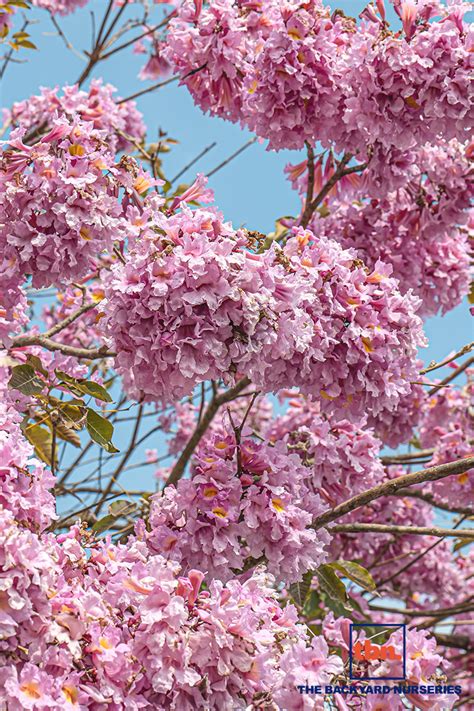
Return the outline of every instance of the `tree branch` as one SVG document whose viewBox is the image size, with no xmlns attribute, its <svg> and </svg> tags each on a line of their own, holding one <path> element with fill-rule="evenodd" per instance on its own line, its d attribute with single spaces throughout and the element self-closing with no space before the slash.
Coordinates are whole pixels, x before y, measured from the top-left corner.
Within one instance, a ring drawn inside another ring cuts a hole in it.
<svg viewBox="0 0 474 711">
<path fill-rule="evenodd" d="M 367 167 L 367 163 L 362 164 L 350 167 L 346 167 L 347 163 L 351 160 L 353 154 L 345 153 L 338 165 L 337 169 L 310 204 L 309 208 L 305 209 L 305 213 L 301 221 L 301 227 L 307 227 L 312 215 L 318 206 L 324 199 L 339 180 L 345 176 L 357 172 L 362 171 Z"/>
<path fill-rule="evenodd" d="M 94 512 L 97 516 L 104 502 L 110 494 L 121 473 L 124 468 L 126 463 L 133 454 L 140 426 L 143 412 L 143 404 L 140 404 L 138 410 L 135 426 L 131 437 L 129 445 L 120 462 L 116 469 L 111 476 L 109 481 L 98 502 L 97 502 Z"/>
<path fill-rule="evenodd" d="M 452 381 L 456 378 L 469 367 L 474 364 L 474 357 L 470 357 L 461 365 L 457 368 L 449 375 L 445 378 L 438 384 L 428 391 L 427 395 L 431 396 L 437 393 L 439 389 L 440 389 Z"/>
<path fill-rule="evenodd" d="M 326 527 L 330 533 L 387 533 L 404 534 L 427 535 L 439 537 L 459 537 L 474 540 L 474 529 L 469 530 L 465 529 L 461 530 L 432 527 L 406 526 L 400 525 L 391 525 L 372 523 L 354 523 L 352 524 L 342 524 Z"/>
<path fill-rule="evenodd" d="M 448 356 L 447 358 L 442 361 L 438 363 L 433 362 L 426 368 L 420 371 L 422 375 L 445 366 L 452 362 L 458 358 L 470 352 L 474 347 L 474 342 L 471 342 L 463 347 L 456 353 L 452 356 Z"/>
<path fill-rule="evenodd" d="M 308 224 L 312 214 L 312 202 L 314 190 L 315 175 L 314 154 L 313 147 L 306 141 L 307 155 L 307 166 L 308 170 L 307 189 L 304 210 L 301 219 L 301 225 L 305 227 Z"/>
<path fill-rule="evenodd" d="M 91 360 L 100 359 L 108 357 L 115 357 L 116 353 L 108 350 L 106 345 L 90 349 L 70 346 L 70 345 L 59 343 L 43 335 L 20 336 L 15 338 L 10 348 L 19 348 L 32 345 L 38 345 L 50 351 L 58 351 L 66 355 L 74 356 L 79 359 L 86 359 Z"/>
<path fill-rule="evenodd" d="M 463 514 L 469 516 L 474 516 L 474 508 L 452 507 L 446 504 L 437 501 L 433 495 L 429 493 L 423 493 L 416 490 L 405 489 L 401 489 L 393 495 L 395 496 L 416 498 L 425 502 L 439 509 L 459 514 Z"/>
<path fill-rule="evenodd" d="M 313 527 L 317 529 L 320 528 L 352 511 L 361 507 L 380 497 L 394 494 L 400 489 L 409 486 L 422 483 L 426 481 L 435 481 L 448 476 L 464 473 L 474 466 L 474 457 L 468 457 L 460 460 L 424 469 L 420 471 L 404 475 L 394 479 L 385 482 L 357 495 L 329 510 L 314 520 Z"/>
</svg>

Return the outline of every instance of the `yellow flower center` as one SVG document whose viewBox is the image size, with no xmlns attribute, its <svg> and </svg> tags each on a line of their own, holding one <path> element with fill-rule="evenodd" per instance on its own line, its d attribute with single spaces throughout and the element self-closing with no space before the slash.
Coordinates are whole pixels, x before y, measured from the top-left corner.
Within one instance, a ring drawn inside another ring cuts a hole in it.
<svg viewBox="0 0 474 711">
<path fill-rule="evenodd" d="M 226 518 L 227 514 L 227 512 L 224 508 L 220 507 L 216 507 L 212 509 L 212 513 L 218 517 L 221 518 Z"/>
<path fill-rule="evenodd" d="M 80 157 L 84 155 L 86 151 L 84 147 L 80 144 L 70 144 L 68 151 L 69 150 L 70 155 L 74 156 L 78 156 Z"/>
<path fill-rule="evenodd" d="M 33 699 L 40 699 L 42 695 L 41 691 L 39 689 L 37 682 L 32 681 L 24 684 L 19 688 L 24 694 Z"/>
<path fill-rule="evenodd" d="M 64 695 L 69 703 L 73 704 L 77 703 L 78 697 L 78 692 L 76 688 L 71 686 L 64 686 L 62 689 Z"/>
</svg>

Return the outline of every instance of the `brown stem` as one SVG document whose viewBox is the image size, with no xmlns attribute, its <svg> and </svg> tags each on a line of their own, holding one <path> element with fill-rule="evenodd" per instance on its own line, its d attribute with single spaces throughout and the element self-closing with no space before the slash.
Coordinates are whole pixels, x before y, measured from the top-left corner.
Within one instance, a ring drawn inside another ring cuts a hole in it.
<svg viewBox="0 0 474 711">
<path fill-rule="evenodd" d="M 458 358 L 470 352 L 474 347 L 474 342 L 470 342 L 472 343 L 467 344 L 456 353 L 452 356 L 448 356 L 447 358 L 442 361 L 438 363 L 433 362 L 426 368 L 420 371 L 420 374 L 425 374 L 445 366 L 452 362 Z"/>
<path fill-rule="evenodd" d="M 469 530 L 465 529 L 461 530 L 432 527 L 406 526 L 402 525 L 389 525 L 373 523 L 354 523 L 352 524 L 340 524 L 332 526 L 327 526 L 327 530 L 332 533 L 386 533 L 405 534 L 426 535 L 440 537 L 459 537 L 474 540 L 474 529 Z"/>
<path fill-rule="evenodd" d="M 66 328 L 81 316 L 91 310 L 97 306 L 97 302 L 84 303 L 78 310 L 77 310 L 45 332 L 41 335 L 45 338 L 50 338 Z"/>
<path fill-rule="evenodd" d="M 107 350 L 107 346 L 102 346 L 90 349 L 70 346 L 70 345 L 59 343 L 42 335 L 30 336 L 29 335 L 16 337 L 13 341 L 11 348 L 19 348 L 32 345 L 39 345 L 50 351 L 57 351 L 67 355 L 73 356 L 80 359 L 86 359 L 91 360 L 100 359 L 108 357 L 114 357 L 117 353 Z"/>
<path fill-rule="evenodd" d="M 468 457 L 460 460 L 439 465 L 401 476 L 385 482 L 351 498 L 316 518 L 312 525 L 316 529 L 320 528 L 352 511 L 361 507 L 380 497 L 395 494 L 399 489 L 429 481 L 435 481 L 448 476 L 464 473 L 474 466 L 474 457 Z"/>
<path fill-rule="evenodd" d="M 439 509 L 459 514 L 463 514 L 469 516 L 474 516 L 474 508 L 452 507 L 436 500 L 436 499 L 432 494 L 419 492 L 415 490 L 413 491 L 409 489 L 406 490 L 402 489 L 393 495 L 401 497 L 410 497 L 419 499 Z"/>
<path fill-rule="evenodd" d="M 258 137 L 254 137 L 248 141 L 243 145 L 236 151 L 229 156 L 217 166 L 208 173 L 207 172 L 206 177 L 210 177 L 227 165 L 239 155 L 256 142 L 257 138 Z"/>
<path fill-rule="evenodd" d="M 444 617 L 450 615 L 464 614 L 471 611 L 474 607 L 468 603 L 463 603 L 458 606 L 454 606 L 447 608 L 440 608 L 436 610 L 426 610 L 406 608 L 393 608 L 381 605 L 370 605 L 370 609 L 383 612 L 399 614 L 409 617 L 415 618 L 432 617 Z"/>
<path fill-rule="evenodd" d="M 335 172 L 323 187 L 311 203 L 308 209 L 306 210 L 301 222 L 301 227 L 307 227 L 308 224 L 315 210 L 328 194 L 337 182 L 344 176 L 357 172 L 362 171 L 367 167 L 367 163 L 362 164 L 350 167 L 345 167 L 352 157 L 352 154 L 346 153 L 341 159 Z"/>
<path fill-rule="evenodd" d="M 417 450 L 416 452 L 406 453 L 395 455 L 391 455 L 384 457 L 380 458 L 383 464 L 399 463 L 410 462 L 417 459 L 431 458 L 434 452 L 434 449 L 427 449 L 425 450 Z"/>
<path fill-rule="evenodd" d="M 438 384 L 428 391 L 427 395 L 431 396 L 437 393 L 439 389 L 440 389 L 452 381 L 456 378 L 469 367 L 474 364 L 474 357 L 470 357 L 461 365 L 457 368 L 449 375 L 445 378 Z"/>
<path fill-rule="evenodd" d="M 306 197 L 304 210 L 301 219 L 300 224 L 304 227 L 308 224 L 312 214 L 312 202 L 314 190 L 315 175 L 314 154 L 313 147 L 306 141 L 307 155 L 307 166 L 308 170 L 307 187 Z"/>
</svg>

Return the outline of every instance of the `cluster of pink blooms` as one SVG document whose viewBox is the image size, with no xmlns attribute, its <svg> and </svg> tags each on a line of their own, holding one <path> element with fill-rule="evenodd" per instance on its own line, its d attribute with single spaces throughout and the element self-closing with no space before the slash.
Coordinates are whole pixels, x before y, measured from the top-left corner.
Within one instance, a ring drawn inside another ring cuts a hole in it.
<svg viewBox="0 0 474 711">
<path fill-rule="evenodd" d="M 304 464 L 311 469 L 311 485 L 331 507 L 353 496 L 378 484 L 385 478 L 383 465 L 378 457 L 381 443 L 374 436 L 371 430 L 345 420 L 338 421 L 321 415 L 318 403 L 313 403 L 295 395 L 289 402 L 286 412 L 274 420 L 265 432 L 270 441 L 286 441 L 291 450 L 299 454 Z"/>
<path fill-rule="evenodd" d="M 100 709 L 104 704 L 113 709 L 150 707 L 189 710 L 199 708 L 234 710 L 242 701 L 247 705 L 262 698 L 270 700 L 287 684 L 279 661 L 293 654 L 293 644 L 304 637 L 304 628 L 296 624 L 296 610 L 290 606 L 282 609 L 275 598 L 270 579 L 256 573 L 245 582 L 211 582 L 207 590 L 200 592 L 203 574 L 193 569 L 181 577 L 179 567 L 156 555 L 150 555 L 142 541 L 119 547 L 106 542 L 93 545 L 89 555 L 81 543 L 81 529 L 75 525 L 67 534 L 40 536 L 18 526 L 9 512 L 0 508 L 0 570 L 2 610 L 0 625 L 5 662 L 0 671 L 0 702 L 13 709 L 66 708 Z M 317 677 L 327 681 L 343 665 L 327 655 L 325 664 L 319 648 Z"/>
<path fill-rule="evenodd" d="M 114 241 L 125 239 L 128 224 L 123 215 L 123 206 L 118 199 L 120 186 L 133 191 L 134 184 L 140 187 L 143 181 L 132 161 L 117 167 L 114 163 L 114 154 L 109 151 L 106 133 L 94 129 L 93 123 L 63 117 L 53 120 L 51 130 L 31 147 L 23 143 L 24 127 L 13 131 L 0 157 L 0 183 L 2 194 L 0 209 L 0 260 L 7 260 L 23 279 L 27 273 L 32 275 L 32 284 L 38 287 L 78 280 L 97 268 L 101 252 L 106 249 L 111 251 Z"/>
<path fill-rule="evenodd" d="M 28 323 L 27 310 L 27 300 L 26 295 L 21 286 L 22 280 L 14 267 L 14 263 L 10 260 L 0 258 L 0 271 L 2 275 L 2 279 L 0 287 L 0 348 L 7 347 L 11 344 L 12 335 L 19 333 L 24 326 Z"/>
<path fill-rule="evenodd" d="M 3 394 L 0 404 L 0 507 L 8 510 L 20 525 L 28 527 L 36 531 L 41 531 L 49 525 L 55 516 L 55 499 L 49 490 L 54 486 L 55 478 L 42 462 L 33 457 L 33 448 L 23 437 L 20 429 L 21 415 Z"/>
<path fill-rule="evenodd" d="M 295 385 L 322 402 L 321 408 L 351 416 L 394 408 L 409 389 L 409 381 L 416 377 L 416 348 L 425 343 L 417 310 L 418 301 L 409 294 L 402 297 L 384 264 L 369 273 L 351 251 L 344 251 L 334 240 L 316 240 L 310 231 L 296 230 L 283 249 L 274 243 L 270 249 L 260 254 L 253 250 L 252 237 L 243 231 L 235 231 L 214 211 L 185 208 L 169 218 L 161 212 L 154 215 L 155 231 L 150 238 L 137 240 L 125 264 L 116 264 L 105 278 L 104 326 L 117 353 L 116 368 L 123 377 L 126 390 L 134 397 L 169 402 L 191 393 L 197 383 L 211 379 L 236 379 L 242 374 L 248 375 L 256 386 L 268 392 Z"/>
<path fill-rule="evenodd" d="M 279 2 L 272 0 L 257 4 L 245 1 L 214 0 L 206 7 L 187 0 L 170 23 L 165 58 L 172 63 L 200 107 L 235 121 L 239 120 L 268 141 L 271 148 L 302 148 L 305 141 L 321 140 L 325 146 L 332 142 L 337 148 L 364 156 L 371 145 L 388 152 L 393 148 L 408 150 L 438 134 L 463 139 L 472 125 L 472 115 L 469 110 L 471 39 L 462 18 L 468 7 L 461 4 L 444 7 L 437 3 L 419 3 L 402 7 L 404 33 L 395 34 L 388 30 L 383 3 L 378 3 L 379 16 L 370 5 L 360 24 L 340 13 L 334 13 L 317 0 L 304 4 L 294 0 Z"/>
<path fill-rule="evenodd" d="M 461 389 L 445 388 L 427 400 L 420 426 L 419 442 L 423 448 L 433 448 L 433 455 L 428 466 L 433 466 L 474 455 L 474 420 L 472 412 L 474 386 L 472 372 L 466 385 Z M 474 469 L 461 474 L 436 481 L 431 483 L 430 488 L 437 499 L 456 506 L 460 502 L 468 506 L 474 503 Z"/>
<path fill-rule="evenodd" d="M 308 570 L 316 567 L 325 560 L 324 548 L 330 539 L 325 531 L 317 532 L 310 528 L 313 518 L 325 508 L 320 496 L 311 490 L 306 479 L 309 471 L 302 465 L 298 455 L 289 453 L 284 443 L 276 443 L 273 447 L 244 435 L 239 445 L 230 427 L 219 434 L 211 434 L 199 447 L 193 458 L 191 480 L 183 480 L 154 497 L 149 520 L 151 531 L 146 534 L 147 544 L 153 552 L 158 552 L 180 562 L 186 567 L 198 567 L 223 580 L 231 579 L 233 572 L 245 570 L 245 565 L 263 559 L 267 561 L 268 570 L 277 577 L 289 581 L 297 580 Z"/>
<path fill-rule="evenodd" d="M 372 163 L 362 178 L 347 176 L 327 198 L 322 211 L 316 212 L 310 224 L 315 234 L 327 236 L 337 240 L 346 248 L 354 248 L 367 266 L 372 267 L 379 259 L 393 267 L 393 277 L 398 278 L 403 294 L 411 288 L 422 301 L 421 314 L 428 315 L 454 308 L 468 292 L 470 280 L 470 253 L 468 219 L 468 210 L 473 194 L 468 151 L 456 141 L 432 146 L 427 144 L 417 152 L 417 173 L 396 190 L 364 201 L 360 200 L 361 191 L 368 191 L 369 199 L 372 192 L 369 184 L 372 174 Z M 307 162 L 296 166 L 288 166 L 287 171 L 293 185 L 305 201 L 307 186 Z M 315 195 L 322 184 L 320 162 L 318 162 L 315 184 Z M 325 181 L 333 172 L 332 163 L 328 160 L 324 169 Z"/>
<path fill-rule="evenodd" d="M 419 381 L 411 383 L 408 391 L 399 401 L 396 408 L 382 411 L 375 417 L 369 414 L 367 418 L 367 425 L 373 429 L 377 437 L 388 447 L 395 448 L 411 439 L 421 419 L 426 395 L 426 386 L 421 384 L 423 378 L 419 375 Z M 419 369 L 422 369 L 422 362 L 418 361 Z"/>
<path fill-rule="evenodd" d="M 93 79 L 87 91 L 79 89 L 77 85 L 63 87 L 61 96 L 58 87 L 52 89 L 42 88 L 40 93 L 20 102 L 15 102 L 10 109 L 3 111 L 4 123 L 25 129 L 27 134 L 37 128 L 47 126 L 58 116 L 78 117 L 82 121 L 92 124 L 93 128 L 102 132 L 101 137 L 107 144 L 111 153 L 131 148 L 131 143 L 121 134 L 125 134 L 139 143 L 144 137 L 146 130 L 141 113 L 137 110 L 135 101 L 126 101 L 119 103 L 120 97 L 114 95 L 116 88 L 110 84 L 103 84 L 101 79 Z"/>
</svg>

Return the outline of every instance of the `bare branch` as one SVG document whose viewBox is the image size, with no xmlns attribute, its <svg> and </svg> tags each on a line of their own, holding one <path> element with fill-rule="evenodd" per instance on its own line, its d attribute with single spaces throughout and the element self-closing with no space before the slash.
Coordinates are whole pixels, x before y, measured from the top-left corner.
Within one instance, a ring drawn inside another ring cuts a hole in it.
<svg viewBox="0 0 474 711">
<path fill-rule="evenodd" d="M 474 364 L 474 357 L 470 357 L 461 365 L 457 368 L 449 375 L 445 378 L 438 384 L 435 385 L 427 394 L 431 396 L 437 393 L 439 389 L 445 386 L 451 382 L 472 365 Z"/>
<path fill-rule="evenodd" d="M 460 460 L 428 468 L 387 481 L 345 501 L 315 519 L 312 526 L 317 529 L 363 506 L 378 498 L 396 493 L 399 489 L 429 481 L 435 481 L 448 476 L 464 473 L 474 466 L 474 457 L 468 457 Z"/>
<path fill-rule="evenodd" d="M 239 155 L 256 142 L 257 138 L 256 136 L 249 140 L 242 146 L 228 157 L 212 170 L 206 174 L 206 177 L 210 177 L 227 165 Z"/>
<path fill-rule="evenodd" d="M 458 352 L 453 355 L 448 357 L 442 361 L 438 363 L 433 362 L 426 368 L 420 371 L 420 374 L 424 374 L 428 373 L 445 366 L 452 362 L 458 358 L 470 352 L 474 347 L 474 341 L 462 347 Z"/>
<path fill-rule="evenodd" d="M 32 345 L 38 345 L 50 351 L 57 351 L 67 355 L 73 356 L 79 359 L 95 360 L 110 357 L 114 357 L 116 353 L 108 350 L 106 345 L 90 349 L 71 346 L 66 344 L 59 343 L 43 335 L 26 335 L 17 337 L 13 341 L 11 348 L 19 348 Z"/>
<path fill-rule="evenodd" d="M 354 523 L 352 524 L 337 524 L 333 526 L 326 526 L 327 530 L 332 533 L 385 533 L 425 535 L 440 537 L 456 537 L 470 539 L 474 540 L 474 529 L 469 530 L 465 529 L 459 530 L 434 527 L 405 526 L 401 525 L 389 525 L 373 523 Z"/>
</svg>

